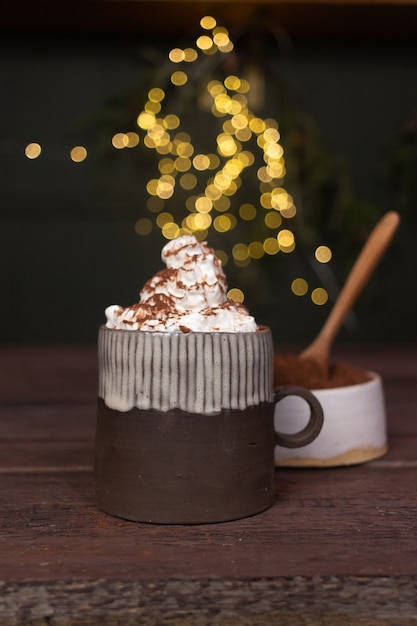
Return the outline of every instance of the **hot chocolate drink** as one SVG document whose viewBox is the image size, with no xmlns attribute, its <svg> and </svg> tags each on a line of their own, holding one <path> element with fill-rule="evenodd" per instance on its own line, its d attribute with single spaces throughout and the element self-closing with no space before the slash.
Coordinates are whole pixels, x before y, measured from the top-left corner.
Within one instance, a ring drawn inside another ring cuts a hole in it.
<svg viewBox="0 0 417 626">
<path fill-rule="evenodd" d="M 132 520 L 159 523 L 200 523 L 230 520 L 260 512 L 271 506 L 274 500 L 274 447 L 276 442 L 293 447 L 304 445 L 316 437 L 322 426 L 322 409 L 313 395 L 297 387 L 273 390 L 273 342 L 270 330 L 257 324 L 244 306 L 227 298 L 227 283 L 220 262 L 209 247 L 188 235 L 168 243 L 161 253 L 167 266 L 146 283 L 141 292 L 139 303 L 126 308 L 114 305 L 106 309 L 107 323 L 99 329 L 99 391 L 95 462 L 95 490 L 97 504 L 108 513 Z M 310 420 L 300 433 L 280 436 L 274 429 L 274 407 L 281 398 L 289 394 L 302 396 L 310 404 Z"/>
</svg>

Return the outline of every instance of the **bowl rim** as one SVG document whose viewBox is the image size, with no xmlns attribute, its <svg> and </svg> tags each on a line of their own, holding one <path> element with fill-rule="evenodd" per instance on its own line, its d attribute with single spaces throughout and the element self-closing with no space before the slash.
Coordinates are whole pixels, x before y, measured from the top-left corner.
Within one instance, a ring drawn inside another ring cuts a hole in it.
<svg viewBox="0 0 417 626">
<path fill-rule="evenodd" d="M 372 370 L 363 370 L 370 376 L 370 380 L 364 381 L 364 382 L 347 385 L 343 385 L 335 387 L 321 388 L 312 388 L 308 390 L 315 394 L 319 393 L 320 395 L 324 394 L 327 395 L 332 393 L 333 394 L 337 392 L 346 392 L 346 390 L 358 390 L 363 389 L 367 387 L 378 387 L 382 386 L 382 378 L 380 374 Z"/>
</svg>

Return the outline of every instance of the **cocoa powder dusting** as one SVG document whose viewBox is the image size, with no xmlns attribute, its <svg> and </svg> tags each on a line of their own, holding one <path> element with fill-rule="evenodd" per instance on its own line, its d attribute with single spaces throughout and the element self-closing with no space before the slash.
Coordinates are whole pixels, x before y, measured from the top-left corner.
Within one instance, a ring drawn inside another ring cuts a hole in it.
<svg viewBox="0 0 417 626">
<path fill-rule="evenodd" d="M 301 359 L 296 355 L 291 354 L 287 355 L 276 355 L 274 357 L 274 387 L 289 384 L 295 384 L 310 389 L 321 389 L 341 387 L 364 383 L 370 380 L 370 376 L 365 370 L 359 369 L 344 363 L 334 363 L 330 364 L 327 372 L 323 374 L 315 362 L 309 359 Z"/>
</svg>

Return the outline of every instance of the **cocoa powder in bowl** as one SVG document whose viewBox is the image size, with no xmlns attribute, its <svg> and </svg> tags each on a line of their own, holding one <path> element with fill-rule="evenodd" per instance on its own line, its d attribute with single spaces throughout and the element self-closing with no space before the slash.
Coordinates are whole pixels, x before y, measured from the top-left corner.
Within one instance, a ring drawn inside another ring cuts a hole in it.
<svg viewBox="0 0 417 626">
<path fill-rule="evenodd" d="M 323 374 L 315 362 L 309 359 L 300 359 L 296 354 L 282 355 L 274 355 L 274 387 L 289 384 L 298 385 L 310 389 L 321 389 L 342 387 L 364 383 L 371 379 L 369 373 L 365 371 L 344 363 L 334 363 L 330 364 L 327 372 Z"/>
</svg>

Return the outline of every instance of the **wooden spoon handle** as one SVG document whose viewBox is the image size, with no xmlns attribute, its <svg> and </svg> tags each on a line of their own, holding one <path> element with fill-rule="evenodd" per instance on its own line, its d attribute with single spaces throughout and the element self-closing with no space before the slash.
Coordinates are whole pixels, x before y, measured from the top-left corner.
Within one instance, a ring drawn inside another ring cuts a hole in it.
<svg viewBox="0 0 417 626">
<path fill-rule="evenodd" d="M 323 350 L 329 349 L 346 316 L 353 306 L 387 248 L 398 226 L 400 219 L 399 214 L 393 210 L 383 216 L 372 231 L 355 263 L 325 323 L 313 344 L 320 343 Z M 305 355 L 310 348 L 306 348 Z"/>
</svg>

